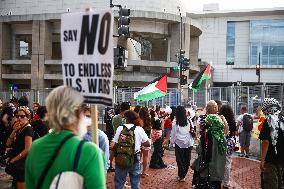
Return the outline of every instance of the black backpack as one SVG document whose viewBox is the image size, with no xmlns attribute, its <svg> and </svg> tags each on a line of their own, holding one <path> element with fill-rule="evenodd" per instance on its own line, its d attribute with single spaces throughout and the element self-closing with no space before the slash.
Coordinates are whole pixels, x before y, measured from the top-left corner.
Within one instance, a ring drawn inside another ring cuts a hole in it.
<svg viewBox="0 0 284 189">
<path fill-rule="evenodd" d="M 243 124 L 242 126 L 244 130 L 245 131 L 249 132 L 253 130 L 253 119 L 251 115 L 247 114 L 246 113 L 243 117 Z"/>
</svg>

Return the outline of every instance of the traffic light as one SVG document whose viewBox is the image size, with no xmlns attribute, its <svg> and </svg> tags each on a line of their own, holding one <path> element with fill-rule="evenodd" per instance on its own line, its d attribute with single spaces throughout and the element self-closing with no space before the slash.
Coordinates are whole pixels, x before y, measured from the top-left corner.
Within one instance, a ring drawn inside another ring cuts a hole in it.
<svg viewBox="0 0 284 189">
<path fill-rule="evenodd" d="M 184 61 L 185 55 L 185 51 L 181 49 L 180 50 L 178 58 L 178 63 L 180 64 Z"/>
<path fill-rule="evenodd" d="M 187 76 L 185 75 L 181 75 L 180 80 L 180 84 L 182 85 L 186 85 L 187 83 Z"/>
<path fill-rule="evenodd" d="M 189 59 L 185 57 L 185 52 L 184 50 L 180 50 L 179 54 L 178 55 L 178 63 L 180 66 L 181 71 L 185 71 L 189 69 L 190 59 Z"/>
<path fill-rule="evenodd" d="M 128 35 L 129 33 L 129 25 L 130 21 L 129 17 L 130 13 L 130 9 L 126 9 L 121 7 L 119 9 L 119 16 L 118 23 L 119 27 L 118 28 L 118 32 L 119 36 L 124 35 Z"/>
<path fill-rule="evenodd" d="M 189 68 L 190 63 L 190 59 L 186 58 L 185 57 L 181 63 L 181 70 L 184 71 L 188 70 Z"/>
<path fill-rule="evenodd" d="M 259 76 L 260 76 L 260 64 L 256 64 L 256 75 Z"/>
<path fill-rule="evenodd" d="M 122 47 L 116 47 L 118 48 L 114 48 L 114 67 L 115 69 L 125 67 L 125 49 Z"/>
</svg>

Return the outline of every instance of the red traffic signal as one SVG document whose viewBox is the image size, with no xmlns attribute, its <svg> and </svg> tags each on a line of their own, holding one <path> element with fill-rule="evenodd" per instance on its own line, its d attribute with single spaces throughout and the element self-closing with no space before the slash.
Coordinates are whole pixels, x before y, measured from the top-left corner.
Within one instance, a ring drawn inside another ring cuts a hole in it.
<svg viewBox="0 0 284 189">
<path fill-rule="evenodd" d="M 259 77 L 260 73 L 260 64 L 256 64 L 256 75 L 258 75 Z"/>
<path fill-rule="evenodd" d="M 185 75 L 181 75 L 180 80 L 180 84 L 182 85 L 186 85 L 187 83 L 187 76 Z"/>
</svg>

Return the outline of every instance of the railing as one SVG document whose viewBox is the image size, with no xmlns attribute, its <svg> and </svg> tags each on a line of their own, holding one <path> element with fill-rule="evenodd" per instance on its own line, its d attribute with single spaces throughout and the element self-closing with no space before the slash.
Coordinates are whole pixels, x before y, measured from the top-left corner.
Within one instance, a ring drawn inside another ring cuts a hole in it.
<svg viewBox="0 0 284 189">
<path fill-rule="evenodd" d="M 237 116 L 239 114 L 239 110 L 242 105 L 247 106 L 249 113 L 256 113 L 256 108 L 262 104 L 264 97 L 272 97 L 276 99 L 284 106 L 284 85 L 263 85 L 259 86 L 243 86 L 221 87 L 213 87 L 199 90 L 196 94 L 190 88 L 188 91 L 188 97 L 182 96 L 183 102 L 182 100 L 183 105 L 192 105 L 198 107 L 205 107 L 206 103 L 210 100 L 219 100 L 224 103 L 228 103 L 232 106 L 235 113 Z M 169 106 L 176 106 L 179 104 L 178 100 L 180 95 L 177 89 L 169 88 L 166 96 L 161 98 L 146 102 L 138 102 L 134 100 L 134 93 L 142 89 L 143 88 L 113 88 L 114 103 L 120 103 L 124 101 L 128 101 L 134 106 L 138 104 L 144 106 L 149 106 L 158 105 L 162 107 Z M 53 89 L 42 89 L 40 90 L 22 90 L 7 92 L 0 92 L 0 97 L 4 102 L 8 101 L 14 96 L 19 99 L 22 96 L 29 96 L 30 107 L 33 102 L 38 102 L 41 104 L 45 104 L 45 99 L 49 93 Z"/>
</svg>

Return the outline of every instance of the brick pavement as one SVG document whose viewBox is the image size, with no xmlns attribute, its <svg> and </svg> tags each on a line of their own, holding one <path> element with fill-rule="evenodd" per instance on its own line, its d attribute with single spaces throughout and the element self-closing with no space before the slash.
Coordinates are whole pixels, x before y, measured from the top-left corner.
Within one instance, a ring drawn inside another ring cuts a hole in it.
<svg viewBox="0 0 284 189">
<path fill-rule="evenodd" d="M 164 169 L 148 169 L 149 176 L 146 178 L 141 178 L 141 189 L 177 189 L 192 188 L 191 184 L 193 172 L 191 169 L 186 177 L 186 181 L 182 183 L 177 181 L 177 167 L 174 154 L 172 153 L 166 153 L 164 159 L 165 163 L 171 167 Z M 260 172 L 259 165 L 258 161 L 234 156 L 233 158 L 231 176 L 231 189 L 260 189 Z M 114 173 L 107 173 L 107 189 L 114 189 Z M 193 160 L 196 156 L 193 152 Z"/>
<path fill-rule="evenodd" d="M 165 155 L 164 160 L 169 166 L 165 169 L 148 169 L 149 177 L 141 179 L 141 189 L 191 189 L 191 184 L 193 172 L 194 171 L 190 170 L 186 178 L 186 182 L 180 184 L 177 180 L 177 169 L 175 159 L 173 152 L 169 152 L 167 151 Z M 259 173 L 260 175 L 259 163 L 258 161 L 244 158 L 237 157 L 233 157 L 231 176 L 231 189 L 260 189 L 260 180 Z M 9 177 L 0 169 L 0 189 L 5 189 L 10 188 L 11 178 Z M 107 189 L 114 189 L 114 173 L 107 173 Z M 197 156 L 193 151 L 193 159 Z"/>
</svg>

